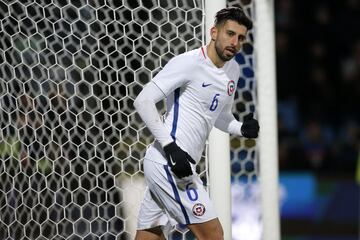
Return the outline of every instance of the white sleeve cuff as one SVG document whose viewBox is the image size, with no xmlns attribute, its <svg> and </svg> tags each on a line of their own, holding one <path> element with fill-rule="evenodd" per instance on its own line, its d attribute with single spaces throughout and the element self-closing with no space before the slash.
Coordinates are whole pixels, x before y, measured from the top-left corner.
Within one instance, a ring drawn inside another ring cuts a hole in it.
<svg viewBox="0 0 360 240">
<path fill-rule="evenodd" d="M 241 131 L 242 122 L 240 122 L 235 119 L 232 121 L 231 121 L 228 127 L 228 132 L 231 134 L 242 136 Z"/>
</svg>

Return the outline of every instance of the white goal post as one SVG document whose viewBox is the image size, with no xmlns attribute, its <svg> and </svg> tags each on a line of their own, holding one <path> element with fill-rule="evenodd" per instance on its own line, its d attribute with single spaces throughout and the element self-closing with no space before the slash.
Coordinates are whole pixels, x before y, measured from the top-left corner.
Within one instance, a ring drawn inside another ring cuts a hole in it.
<svg viewBox="0 0 360 240">
<path fill-rule="evenodd" d="M 260 180 L 262 199 L 263 240 L 281 240 L 280 231 L 279 206 L 278 172 L 277 117 L 276 95 L 275 62 L 274 5 L 274 0 L 255 0 L 256 17 L 255 36 L 255 46 L 257 54 L 257 60 L 258 92 L 259 123 L 261 127 L 260 136 Z"/>
</svg>

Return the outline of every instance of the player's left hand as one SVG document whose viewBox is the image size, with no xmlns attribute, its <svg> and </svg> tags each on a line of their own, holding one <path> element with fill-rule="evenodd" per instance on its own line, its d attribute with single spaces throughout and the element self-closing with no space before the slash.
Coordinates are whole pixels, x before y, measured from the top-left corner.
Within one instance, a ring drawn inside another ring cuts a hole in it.
<svg viewBox="0 0 360 240">
<path fill-rule="evenodd" d="M 259 124 L 257 120 L 253 118 L 253 113 L 250 113 L 245 116 L 244 115 L 243 123 L 241 127 L 241 131 L 242 135 L 243 136 L 247 138 L 257 138 L 258 136 L 259 128 Z"/>
<path fill-rule="evenodd" d="M 172 142 L 164 147 L 164 151 L 168 160 L 168 163 L 173 173 L 180 179 L 189 176 L 193 175 L 190 163 L 194 164 L 196 163 L 187 152 L 183 150 L 174 142 Z"/>
</svg>

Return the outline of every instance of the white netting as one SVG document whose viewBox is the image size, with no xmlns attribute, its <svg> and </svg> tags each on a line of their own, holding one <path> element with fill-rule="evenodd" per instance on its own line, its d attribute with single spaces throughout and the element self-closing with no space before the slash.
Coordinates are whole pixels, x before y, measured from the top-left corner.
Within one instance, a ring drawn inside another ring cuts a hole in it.
<svg viewBox="0 0 360 240">
<path fill-rule="evenodd" d="M 133 101 L 146 83 L 175 55 L 202 46 L 202 0 L 86 0 L 60 0 L 12 1 L 0 1 L 0 158 L 0 237 L 7 239 L 133 239 L 138 206 L 144 190 L 142 161 L 146 148 L 154 139 L 134 110 Z M 231 137 L 233 178 L 244 177 L 251 179 L 256 175 L 254 160 L 254 142 Z M 238 56 L 239 61 L 244 61 L 250 81 L 241 81 L 240 88 L 247 89 L 239 92 L 245 100 L 236 99 L 237 116 L 254 108 L 252 91 L 255 87 L 252 74 L 252 47 L 249 43 L 249 52 Z M 171 239 L 191 239 L 192 234 L 178 226 Z M 202 179 L 206 180 L 204 156 L 197 169 L 202 175 Z M 164 103 L 159 103 L 159 109 L 163 109 Z"/>
<path fill-rule="evenodd" d="M 97 1 L 39 0 L 35 1 L 0 1 L 1 26 L 0 33 L 0 84 L 1 100 L 0 117 L 1 131 L 0 154 L 1 158 L 0 175 L 0 237 L 7 239 L 132 239 L 135 227 L 138 203 L 143 194 L 142 161 L 147 145 L 154 139 L 134 111 L 133 101 L 144 85 L 174 55 L 201 46 L 202 28 L 202 1 L 149 1 Z"/>
</svg>

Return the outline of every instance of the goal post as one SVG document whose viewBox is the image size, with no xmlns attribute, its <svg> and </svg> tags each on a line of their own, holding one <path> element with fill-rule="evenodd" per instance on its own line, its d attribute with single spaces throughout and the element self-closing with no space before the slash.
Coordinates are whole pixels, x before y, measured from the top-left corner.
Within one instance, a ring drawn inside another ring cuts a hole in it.
<svg viewBox="0 0 360 240">
<path fill-rule="evenodd" d="M 281 240 L 280 231 L 279 196 L 278 161 L 277 114 L 276 96 L 275 49 L 274 0 L 255 0 L 256 17 L 255 36 L 255 46 L 257 54 L 256 64 L 258 83 L 258 98 L 259 122 L 261 129 L 259 137 L 260 171 L 259 177 L 261 189 L 261 203 L 263 227 L 263 240 Z"/>
</svg>

